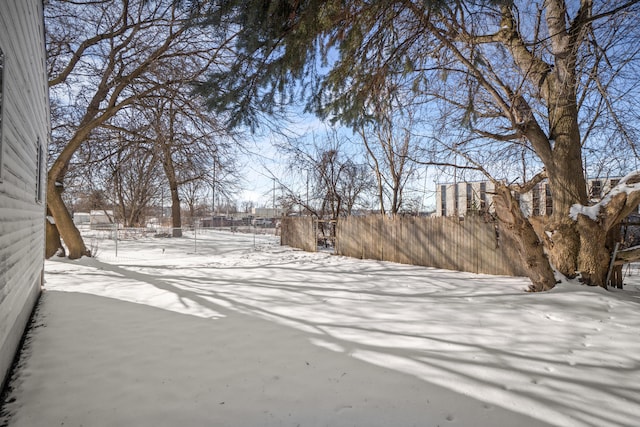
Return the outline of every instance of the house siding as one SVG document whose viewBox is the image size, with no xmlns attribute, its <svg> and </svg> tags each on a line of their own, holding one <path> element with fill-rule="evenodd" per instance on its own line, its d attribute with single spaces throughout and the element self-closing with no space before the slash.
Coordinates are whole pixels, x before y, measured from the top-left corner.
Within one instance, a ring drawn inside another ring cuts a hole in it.
<svg viewBox="0 0 640 427">
<path fill-rule="evenodd" d="M 489 181 L 468 182 L 462 181 L 456 183 L 436 184 L 436 216 L 465 216 L 470 211 L 485 210 L 492 213 L 495 211 L 493 204 L 493 195 L 496 187 Z M 553 211 L 553 201 L 548 183 L 544 181 L 535 186 L 528 193 L 513 195 L 519 198 L 520 206 L 525 216 L 533 216 L 550 215 Z M 587 179 L 587 190 L 591 197 L 592 202 L 597 202 L 619 182 L 620 176 L 611 178 L 593 178 Z M 483 203 L 483 194 L 485 199 Z"/>
<path fill-rule="evenodd" d="M 436 209 L 435 216 L 465 216 L 468 210 L 493 212 L 493 204 L 492 197 L 495 190 L 492 182 L 478 181 L 468 182 L 464 181 L 456 183 L 438 184 L 436 187 Z"/>
<path fill-rule="evenodd" d="M 4 383 L 30 315 L 41 288 L 44 261 L 44 226 L 45 204 L 43 199 L 38 197 L 38 176 L 41 181 L 39 185 L 44 186 L 45 165 L 38 162 L 39 149 L 45 152 L 50 130 L 47 80 L 45 64 L 42 0 L 1 0 L 0 5 L 0 47 L 4 56 L 4 65 L 0 130 L 0 269 L 0 382 Z"/>
</svg>

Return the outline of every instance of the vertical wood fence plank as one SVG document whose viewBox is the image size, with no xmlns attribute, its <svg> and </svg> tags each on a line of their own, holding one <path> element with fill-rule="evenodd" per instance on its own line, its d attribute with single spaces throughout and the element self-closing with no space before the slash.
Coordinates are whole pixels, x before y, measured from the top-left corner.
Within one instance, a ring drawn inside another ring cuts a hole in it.
<svg viewBox="0 0 640 427">
<path fill-rule="evenodd" d="M 504 234 L 495 223 L 480 217 L 468 216 L 462 222 L 458 218 L 446 217 L 397 217 L 389 219 L 377 214 L 377 216 L 343 218 L 338 223 L 336 229 L 336 253 L 345 256 L 389 261 L 477 273 L 524 276 L 525 272 L 516 260 L 518 256 L 517 244 Z M 290 246 L 313 252 L 317 250 L 317 239 L 314 220 L 310 217 L 284 217 L 281 224 L 281 244 Z"/>
<path fill-rule="evenodd" d="M 454 217 L 415 217 L 409 218 L 397 217 L 389 219 L 379 215 L 364 217 L 349 217 L 340 220 L 337 228 L 338 254 L 352 257 L 393 261 L 403 263 L 479 273 L 506 275 L 524 275 L 524 271 L 514 260 L 517 256 L 517 248 L 514 242 L 507 240 L 502 234 L 496 244 L 496 224 L 481 217 L 468 216 L 462 221 Z M 283 220 L 282 235 L 283 244 L 294 245 L 286 242 L 290 240 Z"/>
</svg>

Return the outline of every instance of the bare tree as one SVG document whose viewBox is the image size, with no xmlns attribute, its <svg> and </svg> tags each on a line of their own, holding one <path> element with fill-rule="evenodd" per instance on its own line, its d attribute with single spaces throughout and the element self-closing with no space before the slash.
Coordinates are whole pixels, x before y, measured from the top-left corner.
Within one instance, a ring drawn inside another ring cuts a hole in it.
<svg viewBox="0 0 640 427">
<path fill-rule="evenodd" d="M 115 198 L 114 221 L 122 222 L 125 227 L 142 227 L 146 225 L 146 212 L 157 195 L 161 187 L 162 177 L 161 160 L 153 146 L 136 143 L 125 146 L 114 156 L 109 159 L 108 165 L 112 172 L 112 193 Z"/>
<path fill-rule="evenodd" d="M 583 140 L 580 127 L 580 111 L 598 106 L 586 101 L 585 97 L 597 95 L 591 89 L 599 78 L 584 65 L 604 65 L 604 60 L 593 57 L 592 45 L 600 50 L 598 36 L 603 26 L 622 24 L 626 19 L 620 15 L 616 22 L 606 19 L 623 9 L 611 7 L 594 12 L 592 3 L 585 0 L 574 6 L 560 1 L 548 1 L 540 4 L 516 5 L 506 4 L 498 7 L 474 8 L 461 3 L 443 10 L 438 21 L 431 19 L 421 21 L 431 37 L 430 42 L 434 48 L 428 59 L 416 67 L 422 67 L 432 64 L 442 73 L 446 73 L 438 87 L 423 86 L 424 91 L 432 96 L 448 94 L 441 102 L 456 108 L 454 116 L 466 126 L 468 137 L 456 144 L 451 151 L 471 164 L 478 165 L 498 186 L 496 202 L 498 216 L 521 244 L 522 263 L 530 269 L 534 290 L 553 288 L 555 280 L 537 239 L 544 245 L 553 265 L 568 277 L 574 277 L 579 270 L 584 282 L 604 286 L 609 257 L 605 242 L 610 229 L 635 202 L 630 197 L 607 218 L 603 217 L 595 221 L 583 216 L 575 223 L 570 216 L 571 207 L 576 204 L 587 205 L 588 201 L 582 152 Z M 531 164 L 543 172 L 526 181 L 506 187 L 482 162 L 483 157 L 512 152 L 523 147 L 533 155 Z M 532 223 L 524 216 L 511 192 L 527 190 L 542 175 L 546 176 L 553 198 L 553 212 L 538 229 L 537 237 Z M 407 3 L 407 12 L 414 16 L 424 16 L 425 10 Z M 587 127 L 586 135 L 594 130 Z M 630 7 L 631 3 L 617 6 Z"/>
<path fill-rule="evenodd" d="M 61 195 L 64 181 L 75 154 L 97 129 L 106 124 L 123 110 L 139 101 L 177 83 L 184 83 L 194 77 L 170 72 L 175 67 L 188 63 L 200 73 L 204 69 L 216 66 L 216 61 L 221 61 L 225 44 L 217 35 L 193 26 L 187 26 L 187 12 L 182 12 L 173 1 L 115 0 L 85 3 L 61 0 L 51 0 L 46 3 L 45 11 L 49 75 L 52 101 L 57 112 L 54 116 L 53 135 L 55 149 L 48 176 L 48 206 L 61 236 L 68 248 L 70 258 L 76 258 L 89 253 L 64 204 Z M 198 8 L 194 1 L 193 13 L 197 13 Z"/>
<path fill-rule="evenodd" d="M 385 215 L 387 211 L 392 215 L 399 213 L 402 209 L 404 201 L 404 189 L 407 183 L 414 175 L 416 163 L 411 159 L 417 148 L 415 132 L 417 125 L 415 116 L 417 112 L 410 98 L 406 98 L 398 86 L 390 82 L 385 82 L 387 89 L 383 91 L 380 97 L 373 99 L 363 115 L 371 119 L 361 122 L 357 127 L 357 131 L 368 154 L 367 158 L 376 178 L 377 192 L 381 214 Z M 411 97 L 411 92 L 405 92 Z"/>
<path fill-rule="evenodd" d="M 348 154 L 347 139 L 334 130 L 329 130 L 324 138 L 317 138 L 314 134 L 309 138 L 290 139 L 284 144 L 280 144 L 280 150 L 287 156 L 294 183 L 305 183 L 305 189 L 291 187 L 280 181 L 281 186 L 285 191 L 285 204 L 291 206 L 301 206 L 304 210 L 317 218 L 335 220 L 342 216 L 349 215 L 357 207 L 373 185 L 373 178 L 368 167 L 356 161 Z"/>
<path fill-rule="evenodd" d="M 310 106 L 320 114 L 357 126 L 372 100 L 385 95 L 387 81 L 400 81 L 420 97 L 419 102 L 433 105 L 429 118 L 443 124 L 438 151 L 447 155 L 432 160 L 434 164 L 469 167 L 482 172 L 498 186 L 495 203 L 500 220 L 521 244 L 521 262 L 527 269 L 532 280 L 532 290 L 546 290 L 556 285 L 551 265 L 569 278 L 580 274 L 585 283 L 604 286 L 610 253 L 605 237 L 640 200 L 635 192 L 621 192 L 594 218 L 581 214 L 571 216 L 571 207 L 589 205 L 585 175 L 589 172 L 588 149 L 603 152 L 616 144 L 626 147 L 621 154 L 635 160 L 618 163 L 632 165 L 637 158 L 635 138 L 634 111 L 640 87 L 636 76 L 639 1 L 618 0 L 607 2 L 546 0 L 526 1 L 354 1 L 350 2 L 305 0 L 293 3 L 282 0 L 268 4 L 274 15 L 262 20 L 238 9 L 248 2 L 233 2 L 237 24 L 243 27 L 238 48 L 246 63 L 241 64 L 247 78 L 237 82 L 237 74 L 214 75 L 206 88 L 219 105 L 227 105 L 232 91 L 241 99 L 249 121 L 260 103 L 278 100 L 277 93 L 287 94 L 297 82 L 295 78 L 319 77 L 304 89 L 313 91 Z M 547 179 L 553 199 L 553 212 L 537 226 L 523 215 L 512 192 L 525 190 L 542 178 Z M 500 170 L 515 171 L 523 158 L 527 161 L 528 176 L 495 173 Z M 318 70 L 318 53 L 327 63 L 328 71 Z M 277 24 L 274 17 L 284 18 Z"/>
<path fill-rule="evenodd" d="M 206 194 L 205 189 L 206 182 L 198 177 L 183 177 L 180 179 L 183 183 L 180 187 L 181 198 L 185 203 L 188 210 L 189 223 L 191 226 L 195 226 L 195 218 L 198 216 L 203 216 L 205 211 L 203 208 L 204 195 Z"/>
<path fill-rule="evenodd" d="M 255 206 L 255 204 L 254 202 L 249 200 L 246 200 L 241 202 L 241 212 L 246 213 L 250 213 Z"/>
<path fill-rule="evenodd" d="M 371 176 L 371 170 L 369 166 L 365 164 L 356 164 L 352 159 L 348 159 L 343 163 L 342 172 L 338 181 L 337 190 L 342 196 L 342 211 L 341 216 L 351 216 L 357 208 L 362 205 L 363 197 L 369 194 L 373 180 Z"/>
</svg>

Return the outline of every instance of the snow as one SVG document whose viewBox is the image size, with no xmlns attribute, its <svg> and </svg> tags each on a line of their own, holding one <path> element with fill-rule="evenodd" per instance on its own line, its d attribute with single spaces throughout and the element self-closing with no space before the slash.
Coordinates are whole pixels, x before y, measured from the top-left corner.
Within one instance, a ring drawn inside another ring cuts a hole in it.
<svg viewBox="0 0 640 427">
<path fill-rule="evenodd" d="M 571 206 L 570 211 L 570 218 L 576 222 L 579 214 L 585 215 L 593 221 L 597 221 L 598 215 L 600 211 L 601 206 L 604 206 L 603 202 L 605 199 L 591 206 L 586 206 L 579 204 L 575 204 Z M 611 199 L 607 196 L 606 200 L 607 202 Z"/>
<path fill-rule="evenodd" d="M 118 256 L 113 241 L 99 241 L 97 258 L 72 261 L 57 258 L 46 262 L 46 289 L 0 416 L 0 425 L 19 426 L 176 426 L 610 426 L 635 426 L 640 418 L 640 282 L 635 274 L 627 277 L 625 290 L 604 290 L 564 282 L 548 293 L 527 293 L 528 279 L 474 274 L 304 252 L 280 246 L 274 237 L 211 232 L 193 238 L 145 239 L 118 242 Z"/>
<path fill-rule="evenodd" d="M 627 195 L 640 190 L 640 171 L 635 171 L 628 174 L 619 181 L 617 185 L 613 188 L 597 203 L 591 206 L 586 206 L 579 204 L 574 204 L 570 209 L 570 218 L 577 222 L 578 215 L 581 214 L 586 216 L 592 220 L 597 221 L 600 209 L 608 204 L 614 196 L 620 193 L 626 193 Z"/>
</svg>

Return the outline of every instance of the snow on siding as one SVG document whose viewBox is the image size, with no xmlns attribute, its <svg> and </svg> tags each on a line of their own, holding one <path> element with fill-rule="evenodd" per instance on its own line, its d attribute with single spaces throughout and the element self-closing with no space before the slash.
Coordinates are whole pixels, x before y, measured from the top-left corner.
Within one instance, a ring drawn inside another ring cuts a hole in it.
<svg viewBox="0 0 640 427">
<path fill-rule="evenodd" d="M 0 47 L 4 55 L 1 132 L 0 137 L 0 220 L 0 384 L 4 381 L 39 291 L 42 277 L 44 249 L 44 225 L 45 205 L 42 199 L 38 201 L 37 184 L 38 175 L 44 180 L 45 170 L 38 171 L 38 167 L 44 168 L 45 160 L 38 161 L 39 150 L 46 154 L 46 147 L 38 144 L 46 144 L 49 138 L 49 115 L 47 82 L 44 60 L 44 35 L 42 0 L 1 0 L 0 5 Z"/>
</svg>

